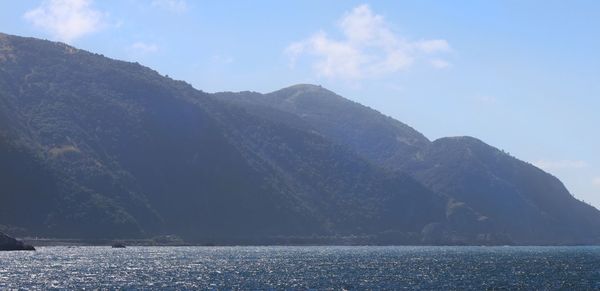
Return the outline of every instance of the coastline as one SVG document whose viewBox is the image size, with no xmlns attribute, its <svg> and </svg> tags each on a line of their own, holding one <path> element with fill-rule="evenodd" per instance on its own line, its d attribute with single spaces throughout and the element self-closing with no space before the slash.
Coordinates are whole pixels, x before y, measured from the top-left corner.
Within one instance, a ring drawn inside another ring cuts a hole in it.
<svg viewBox="0 0 600 291">
<path fill-rule="evenodd" d="M 50 238 L 24 238 L 20 240 L 27 244 L 37 247 L 70 246 L 93 246 L 95 247 L 110 246 L 116 242 L 129 246 L 158 247 L 264 247 L 324 247 L 328 246 L 385 247 L 401 246 L 412 247 L 570 247 L 593 246 L 600 246 L 600 243 L 576 244 L 486 244 L 455 244 L 443 243 L 439 244 L 423 243 L 370 243 L 358 241 L 353 242 L 349 241 L 331 241 L 327 242 L 321 241 L 287 242 L 280 241 L 276 242 L 272 241 L 268 242 L 244 241 L 210 242 L 198 241 L 191 242 L 185 241 L 158 241 L 151 239 L 72 239 Z"/>
</svg>

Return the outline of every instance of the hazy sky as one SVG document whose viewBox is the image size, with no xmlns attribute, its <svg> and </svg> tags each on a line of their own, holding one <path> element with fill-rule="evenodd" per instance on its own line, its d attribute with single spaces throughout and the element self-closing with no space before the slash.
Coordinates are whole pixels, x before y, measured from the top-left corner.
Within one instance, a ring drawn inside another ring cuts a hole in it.
<svg viewBox="0 0 600 291">
<path fill-rule="evenodd" d="M 248 90 L 267 92 L 298 83 L 320 84 L 346 97 L 374 108 L 414 127 L 431 139 L 447 136 L 466 135 L 475 136 L 526 161 L 533 163 L 558 176 L 575 196 L 600 208 L 600 133 L 600 1 L 305 1 L 257 1 L 119 0 L 105 1 L 77 0 L 29 1 L 0 1 L 0 32 L 58 40 L 114 58 L 140 62 L 174 78 L 184 80 L 207 92 Z"/>
</svg>

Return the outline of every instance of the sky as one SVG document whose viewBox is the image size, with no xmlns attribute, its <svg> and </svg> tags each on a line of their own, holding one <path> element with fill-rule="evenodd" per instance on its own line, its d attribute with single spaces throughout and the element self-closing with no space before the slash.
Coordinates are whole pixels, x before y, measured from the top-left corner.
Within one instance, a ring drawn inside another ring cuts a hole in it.
<svg viewBox="0 0 600 291">
<path fill-rule="evenodd" d="M 269 92 L 298 83 L 319 84 L 345 97 L 368 106 L 410 125 L 433 140 L 445 136 L 473 136 L 545 170 L 561 179 L 575 197 L 600 208 L 600 77 L 600 1 L 511 0 L 497 1 L 311 1 L 258 1 L 128 0 L 21 0 L 0 2 L 0 32 L 60 41 L 113 58 L 139 62 L 175 79 L 183 80 L 204 91 L 249 91 Z"/>
</svg>

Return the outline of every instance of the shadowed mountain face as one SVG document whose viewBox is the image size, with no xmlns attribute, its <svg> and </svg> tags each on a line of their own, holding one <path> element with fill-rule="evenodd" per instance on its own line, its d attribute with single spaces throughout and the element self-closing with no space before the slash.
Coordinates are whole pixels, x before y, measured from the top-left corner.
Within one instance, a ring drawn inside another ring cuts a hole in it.
<svg viewBox="0 0 600 291">
<path fill-rule="evenodd" d="M 515 158 L 474 138 L 468 137 L 440 138 L 423 150 L 418 161 L 414 161 L 402 168 L 435 191 L 443 192 L 457 200 L 466 202 L 472 208 L 494 220 L 501 228 L 506 229 L 514 240 L 535 244 L 544 244 L 550 241 L 564 244 L 581 243 L 592 243 L 597 238 L 600 221 L 598 210 L 574 198 L 558 179 L 529 164 Z"/>
<path fill-rule="evenodd" d="M 77 238 L 129 238 L 173 234 L 198 242 L 262 243 L 275 242 L 450 243 L 575 243 L 598 242 L 599 214 L 597 210 L 574 199 L 556 178 L 471 138 L 447 139 L 431 142 L 412 128 L 317 86 L 299 85 L 265 95 L 251 92 L 209 94 L 196 90 L 184 82 L 172 80 L 138 64 L 113 60 L 58 43 L 0 34 L 0 229 L 19 229 L 34 235 Z"/>
<path fill-rule="evenodd" d="M 567 244 L 599 242 L 600 234 L 600 212 L 595 208 L 575 199 L 558 179 L 529 164 L 515 158 L 474 138 L 468 137 L 445 138 L 430 142 L 421 134 L 407 126 L 374 110 L 345 99 L 319 86 L 307 85 L 297 85 L 264 95 L 253 93 L 218 93 L 219 97 L 258 114 L 265 114 L 254 107 L 258 106 L 281 112 L 270 114 L 277 119 L 284 113 L 294 116 L 297 124 L 304 123 L 306 127 L 347 148 L 382 168 L 405 173 L 412 176 L 433 191 L 448 198 L 447 217 L 455 226 L 455 230 L 450 230 L 445 227 L 432 225 L 425 230 L 433 232 L 433 238 L 447 237 L 461 231 L 480 232 L 482 227 L 489 232 L 522 244 L 546 244 L 550 243 Z M 474 220 L 478 221 L 479 225 L 472 225 Z"/>
<path fill-rule="evenodd" d="M 366 161 L 351 151 L 305 128 L 277 122 L 225 103 L 182 82 L 172 80 L 138 64 L 115 61 L 58 43 L 0 34 L 0 173 L 2 180 L 0 200 L 0 225 L 26 229 L 31 234 L 73 238 L 145 237 L 169 233 L 200 241 L 268 241 L 273 238 L 360 236 L 372 241 L 383 234 L 387 240 L 397 242 L 419 242 L 423 227 L 431 223 L 445 223 L 445 200 L 405 174 L 388 172 Z"/>
</svg>

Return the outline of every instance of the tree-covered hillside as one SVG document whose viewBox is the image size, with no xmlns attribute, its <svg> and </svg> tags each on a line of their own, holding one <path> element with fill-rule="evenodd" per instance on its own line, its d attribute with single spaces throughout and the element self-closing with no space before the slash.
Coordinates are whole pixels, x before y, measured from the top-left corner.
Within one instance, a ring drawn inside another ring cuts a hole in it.
<svg viewBox="0 0 600 291">
<path fill-rule="evenodd" d="M 416 244 L 599 243 L 600 212 L 574 199 L 557 179 L 474 139 L 469 138 L 445 139 L 432 142 L 407 125 L 317 86 L 299 85 L 266 94 L 250 92 L 209 94 L 195 89 L 185 82 L 173 80 L 139 64 L 114 60 L 60 43 L 0 34 L 0 231 L 17 231 L 22 235 L 68 238 L 147 238 L 172 233 L 191 242 L 232 243 L 337 243 Z"/>
<path fill-rule="evenodd" d="M 474 138 L 467 137 L 445 138 L 431 142 L 418 132 L 406 125 L 374 110 L 351 101 L 319 86 L 309 85 L 297 85 L 267 94 L 242 92 L 216 94 L 221 99 L 247 109 L 257 115 L 271 116 L 273 120 L 290 120 L 293 115 L 294 124 L 300 124 L 342 146 L 384 169 L 404 173 L 413 177 L 431 190 L 448 199 L 447 217 L 454 225 L 454 231 L 446 226 L 429 227 L 426 232 L 437 238 L 455 237 L 462 232 L 477 233 L 488 232 L 521 244 L 575 244 L 596 243 L 600 237 L 600 211 L 574 198 L 558 179 L 529 164 L 515 158 Z M 474 219 L 480 223 L 473 224 Z"/>
<path fill-rule="evenodd" d="M 57 237 L 94 238 L 117 237 L 146 237 L 169 233 L 177 234 L 189 240 L 208 241 L 265 240 L 270 238 L 359 236 L 371 239 L 381 236 L 400 242 L 417 241 L 426 224 L 444 222 L 445 198 L 433 193 L 408 176 L 385 171 L 369 163 L 350 151 L 311 131 L 277 122 L 225 103 L 180 81 L 174 81 L 138 64 L 113 60 L 62 44 L 28 38 L 2 35 L 0 39 L 0 131 L 2 138 L 2 191 L 0 209 L 0 224 L 26 229 L 30 234 Z"/>
</svg>

